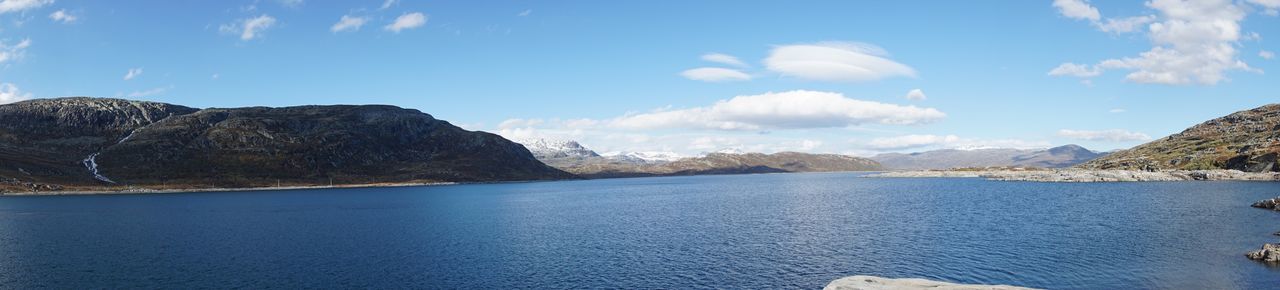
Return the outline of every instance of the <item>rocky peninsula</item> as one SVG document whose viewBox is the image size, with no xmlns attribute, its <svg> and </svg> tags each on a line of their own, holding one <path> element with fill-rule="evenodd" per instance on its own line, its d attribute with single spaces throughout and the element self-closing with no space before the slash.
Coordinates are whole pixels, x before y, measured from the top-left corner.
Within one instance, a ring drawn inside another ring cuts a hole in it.
<svg viewBox="0 0 1280 290">
<path fill-rule="evenodd" d="M 1216 169 L 1208 170 L 1163 170 L 1159 171 L 1117 170 L 1064 169 L 1044 170 L 989 169 L 982 170 L 941 170 L 888 172 L 864 176 L 872 178 L 984 178 L 989 180 L 1008 181 L 1063 182 L 1129 182 L 1152 181 L 1203 181 L 1226 180 L 1257 181 L 1280 181 L 1280 173 L 1274 172 L 1245 172 L 1237 170 Z"/>
<path fill-rule="evenodd" d="M 912 289 L 955 290 L 1023 290 L 1036 289 L 1022 287 L 1003 285 L 986 285 L 962 284 L 943 282 L 914 278 L 904 278 L 898 279 L 859 275 L 842 278 L 831 282 L 823 290 L 867 290 Z"/>
</svg>

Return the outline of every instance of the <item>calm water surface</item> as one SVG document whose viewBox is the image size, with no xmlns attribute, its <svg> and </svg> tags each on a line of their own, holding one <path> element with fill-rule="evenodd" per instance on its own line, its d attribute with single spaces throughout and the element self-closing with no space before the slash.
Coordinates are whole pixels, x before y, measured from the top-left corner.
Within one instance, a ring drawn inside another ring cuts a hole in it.
<svg viewBox="0 0 1280 290">
<path fill-rule="evenodd" d="M 400 188 L 114 196 L 0 197 L 0 288 L 258 288 L 269 286 L 332 288 L 647 288 L 818 289 L 837 277 L 859 274 L 1054 288 L 1169 288 L 1192 289 L 1271 288 L 1280 280 L 1280 270 L 1244 259 L 1242 253 L 1279 240 L 1280 213 L 1248 208 L 1250 202 L 1280 195 L 1280 183 L 1202 182 L 1063 184 L 985 181 L 976 179 L 868 179 L 845 173 L 677 177 Z"/>
</svg>

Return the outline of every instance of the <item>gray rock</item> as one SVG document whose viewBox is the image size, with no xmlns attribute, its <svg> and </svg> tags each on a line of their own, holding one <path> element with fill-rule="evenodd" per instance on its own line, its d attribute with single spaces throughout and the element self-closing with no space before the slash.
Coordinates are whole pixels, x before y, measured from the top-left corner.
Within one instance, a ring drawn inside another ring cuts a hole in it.
<svg viewBox="0 0 1280 290">
<path fill-rule="evenodd" d="M 1246 257 L 1253 260 L 1271 263 L 1280 263 L 1280 245 L 1273 244 L 1267 243 L 1269 244 L 1264 244 L 1260 250 L 1247 253 Z"/>
<path fill-rule="evenodd" d="M 1276 210 L 1280 210 L 1280 208 L 1277 208 L 1277 205 L 1280 205 L 1280 196 L 1275 198 L 1267 199 L 1256 202 L 1251 205 L 1252 207 Z"/>
</svg>

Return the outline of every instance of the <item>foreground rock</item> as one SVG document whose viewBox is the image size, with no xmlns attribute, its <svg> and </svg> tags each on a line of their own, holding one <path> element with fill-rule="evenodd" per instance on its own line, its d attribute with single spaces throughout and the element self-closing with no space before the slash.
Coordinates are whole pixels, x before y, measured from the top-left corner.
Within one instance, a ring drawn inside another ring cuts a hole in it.
<svg viewBox="0 0 1280 290">
<path fill-rule="evenodd" d="M 1276 205 L 1280 205 L 1280 196 L 1275 198 L 1269 199 L 1259 201 L 1252 204 L 1251 206 L 1256 208 L 1260 208 L 1276 210 L 1280 210 Z"/>
<path fill-rule="evenodd" d="M 1256 251 L 1250 252 L 1246 254 L 1246 257 L 1252 260 L 1271 263 L 1280 263 L 1280 245 L 1272 244 L 1268 243 L 1263 245 L 1261 249 Z"/>
<path fill-rule="evenodd" d="M 924 289 L 947 290 L 977 290 L 981 289 L 996 290 L 1033 289 L 1035 288 L 1029 288 L 1004 285 L 982 285 L 960 284 L 927 280 L 925 279 L 895 279 L 861 275 L 843 278 L 833 281 L 824 288 L 824 290 L 857 290 L 898 289 Z"/>
<path fill-rule="evenodd" d="M 1216 180 L 1269 181 L 1280 181 L 1280 173 L 1269 172 L 1261 173 L 1232 170 L 1179 170 L 1157 171 L 1061 169 L 1062 170 L 991 170 L 969 171 L 913 171 L 891 172 L 869 175 L 865 177 L 885 178 L 920 177 L 964 177 L 985 178 L 990 180 L 1009 181 L 1061 182 L 1127 182 L 1150 181 L 1193 181 Z"/>
</svg>

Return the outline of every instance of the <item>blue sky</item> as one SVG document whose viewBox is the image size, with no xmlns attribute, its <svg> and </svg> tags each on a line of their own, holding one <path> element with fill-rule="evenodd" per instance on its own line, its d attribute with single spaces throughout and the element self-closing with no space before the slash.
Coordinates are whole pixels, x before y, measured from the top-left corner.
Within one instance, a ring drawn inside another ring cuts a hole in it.
<svg viewBox="0 0 1280 290">
<path fill-rule="evenodd" d="M 599 151 L 671 151 L 687 154 L 725 149 L 771 152 L 783 150 L 864 155 L 945 148 L 1004 147 L 1044 147 L 1075 143 L 1099 150 L 1125 148 L 1173 133 L 1208 119 L 1280 100 L 1275 75 L 1280 69 L 1272 51 L 1280 51 L 1280 1 L 1136 1 L 895 1 L 891 3 L 850 1 L 685 1 L 660 3 L 584 1 L 328 1 L 306 0 L 214 1 L 138 1 L 0 0 L 0 101 L 82 95 L 161 101 L 197 107 L 281 106 L 312 104 L 389 104 L 418 109 L 469 129 L 495 132 L 511 138 L 573 139 Z M 911 90 L 920 90 L 925 98 L 907 99 Z"/>
</svg>

